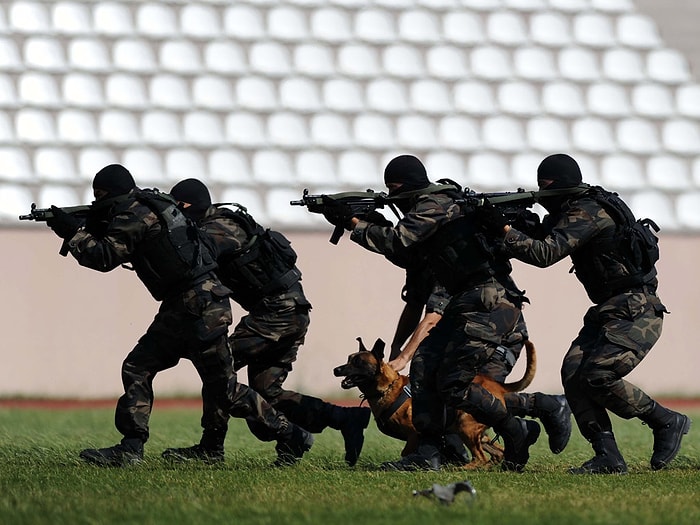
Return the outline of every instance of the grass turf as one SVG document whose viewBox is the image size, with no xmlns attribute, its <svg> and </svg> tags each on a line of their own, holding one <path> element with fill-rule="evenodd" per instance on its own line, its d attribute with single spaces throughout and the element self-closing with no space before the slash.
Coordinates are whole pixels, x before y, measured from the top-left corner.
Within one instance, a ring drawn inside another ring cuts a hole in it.
<svg viewBox="0 0 700 525">
<path fill-rule="evenodd" d="M 199 440 L 199 411 L 195 409 L 155 409 L 151 422 L 151 434 L 144 463 L 125 469 L 105 469 L 84 464 L 76 456 L 81 448 L 110 446 L 118 442 L 111 409 L 65 410 L 60 411 L 0 409 L 0 523 L 5 525 L 36 524 L 276 524 L 392 524 L 396 525 L 461 523 L 498 525 L 565 524 L 700 524 L 700 434 L 691 429 L 670 469 L 652 473 L 648 464 L 652 443 L 651 431 L 636 420 L 614 419 L 615 431 L 631 472 L 624 476 L 575 476 L 567 473 L 568 467 L 578 465 L 591 456 L 591 449 L 576 430 L 567 449 L 556 457 L 549 452 L 544 434 L 531 450 L 532 456 L 525 473 L 467 472 L 449 467 L 438 473 L 409 473 L 381 472 L 377 467 L 381 462 L 398 458 L 403 444 L 381 434 L 372 422 L 368 428 L 365 448 L 356 468 L 348 468 L 343 461 L 342 439 L 338 431 L 325 430 L 299 465 L 281 470 L 269 467 L 275 456 L 274 443 L 262 443 L 253 438 L 241 420 L 233 420 L 227 439 L 227 462 L 213 466 L 198 464 L 173 465 L 160 458 L 160 451 L 169 446 L 187 446 Z M 411 491 L 468 479 L 478 492 L 474 500 L 460 492 L 452 505 L 443 505 L 431 497 L 414 497 Z M 700 420 L 700 412 L 688 412 L 696 420 Z"/>
</svg>

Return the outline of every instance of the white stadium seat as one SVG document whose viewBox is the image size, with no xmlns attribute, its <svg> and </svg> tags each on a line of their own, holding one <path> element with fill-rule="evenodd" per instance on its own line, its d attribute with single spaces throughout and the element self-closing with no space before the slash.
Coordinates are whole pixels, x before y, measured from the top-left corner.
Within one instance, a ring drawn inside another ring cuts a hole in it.
<svg viewBox="0 0 700 525">
<path fill-rule="evenodd" d="M 67 52 L 68 56 L 68 61 L 72 69 L 84 70 L 98 73 L 112 71 L 112 62 L 108 51 L 104 42 L 94 38 L 88 37 L 72 39 L 68 44 Z"/>
<path fill-rule="evenodd" d="M 606 156 L 602 159 L 600 172 L 602 185 L 612 191 L 619 190 L 640 190 L 644 188 L 646 183 L 643 166 L 639 158 L 631 155 L 626 155 L 615 154 Z"/>
<path fill-rule="evenodd" d="M 624 83 L 631 82 L 639 82 L 647 79 L 646 70 L 641 54 L 634 50 L 622 48 L 611 48 L 604 52 L 602 64 L 604 76 L 612 80 Z"/>
<path fill-rule="evenodd" d="M 453 96 L 454 98 L 455 109 L 469 114 L 486 115 L 494 113 L 496 109 L 496 104 L 492 88 L 488 83 L 472 81 L 468 81 L 455 84 Z"/>
<path fill-rule="evenodd" d="M 660 191 L 647 190 L 634 193 L 627 201 L 628 204 L 636 217 L 648 217 L 655 221 L 661 229 L 671 231 L 678 228 L 678 222 L 675 215 L 675 209 L 669 195 Z"/>
<path fill-rule="evenodd" d="M 295 159 L 295 168 L 299 183 L 303 184 L 320 185 L 327 184 L 329 180 L 333 180 L 337 177 L 334 157 L 331 153 L 321 150 L 305 150 L 298 153 Z"/>
<path fill-rule="evenodd" d="M 650 52 L 647 57 L 647 68 L 648 74 L 651 79 L 671 84 L 678 84 L 689 81 L 691 77 L 687 61 L 685 57 L 678 51 L 670 49 L 658 49 Z"/>
<path fill-rule="evenodd" d="M 309 146 L 309 132 L 305 117 L 296 113 L 286 112 L 269 115 L 267 124 L 268 136 L 271 144 L 285 148 L 298 148 L 302 149 Z"/>
<path fill-rule="evenodd" d="M 182 140 L 182 134 L 181 125 L 176 115 L 170 112 L 154 110 L 150 110 L 142 115 L 140 133 L 143 141 L 150 145 L 157 146 L 179 145 Z"/>
<path fill-rule="evenodd" d="M 675 105 L 672 92 L 667 86 L 660 84 L 650 84 L 636 85 L 632 91 L 632 104 L 634 111 L 640 115 L 660 118 L 672 116 L 675 111 Z"/>
<path fill-rule="evenodd" d="M 450 152 L 441 152 L 437 152 L 428 154 L 422 159 L 425 165 L 427 172 L 432 180 L 438 180 L 442 178 L 448 178 L 460 182 L 464 177 L 466 169 L 465 161 L 463 156 L 459 154 Z"/>
<path fill-rule="evenodd" d="M 197 77 L 192 80 L 192 103 L 197 107 L 223 111 L 232 110 L 235 106 L 235 102 L 232 91 L 232 85 L 230 81 L 224 77 L 211 75 L 206 75 Z"/>
<path fill-rule="evenodd" d="M 341 47 L 338 51 L 337 57 L 338 63 L 337 67 L 339 72 L 346 74 L 352 77 L 358 77 L 363 78 L 374 77 L 380 74 L 379 59 L 377 50 L 369 46 L 352 44 L 348 44 Z"/>
<path fill-rule="evenodd" d="M 190 74 L 199 73 L 202 68 L 202 63 L 199 49 L 192 41 L 173 40 L 161 43 L 159 54 L 159 62 L 161 69 L 181 74 Z"/>
<path fill-rule="evenodd" d="M 49 74 L 34 72 L 26 72 L 19 78 L 18 87 L 18 92 L 21 102 L 29 106 L 40 106 L 48 108 L 55 108 L 60 106 L 63 101 L 56 84 L 56 80 L 54 76 Z"/>
<path fill-rule="evenodd" d="M 65 105 L 97 109 L 104 106 L 103 85 L 99 78 L 93 75 L 78 73 L 69 73 L 63 79 L 62 93 Z"/>
<path fill-rule="evenodd" d="M 345 42 L 353 38 L 352 25 L 349 15 L 340 9 L 334 8 L 322 8 L 314 11 L 311 15 L 311 33 L 316 40 L 336 43 Z"/>
<path fill-rule="evenodd" d="M 66 66 L 65 54 L 60 41 L 50 37 L 42 37 L 34 36 L 27 39 L 24 44 L 24 58 L 27 67 L 37 69 L 57 72 L 65 70 Z"/>
<path fill-rule="evenodd" d="M 56 133 L 56 126 L 50 113 L 46 111 L 34 109 L 20 109 L 15 116 L 15 126 L 17 138 L 22 141 L 30 143 L 52 143 L 57 140 Z"/>
<path fill-rule="evenodd" d="M 323 99 L 325 104 L 329 110 L 344 112 L 354 112 L 362 110 L 365 106 L 364 97 L 361 86 L 358 82 L 345 79 L 339 78 L 337 79 L 331 79 L 326 81 L 323 86 Z"/>
<path fill-rule="evenodd" d="M 367 9 L 358 11 L 354 20 L 354 32 L 355 36 L 358 40 L 373 43 L 388 43 L 397 40 L 397 31 L 393 16 L 390 12 L 377 9 Z"/>
<path fill-rule="evenodd" d="M 518 13 L 514 11 L 500 11 L 489 14 L 487 20 L 487 33 L 488 39 L 495 43 L 513 47 L 526 43 L 529 37 L 525 19 Z"/>
<path fill-rule="evenodd" d="M 235 39 L 239 39 L 247 41 L 254 41 L 265 37 L 265 23 L 262 15 L 259 10 L 252 6 L 238 4 L 227 8 L 224 14 L 224 30 L 227 35 Z"/>
<path fill-rule="evenodd" d="M 566 16 L 555 12 L 545 12 L 532 15 L 530 19 L 530 31 L 531 37 L 534 43 L 544 46 L 553 47 L 563 47 L 569 45 L 572 41 L 572 30 L 569 21 Z"/>
<path fill-rule="evenodd" d="M 414 81 L 410 86 L 410 102 L 413 109 L 418 112 L 433 114 L 440 114 L 451 113 L 453 109 L 453 105 L 450 97 L 449 86 L 442 82 L 434 80 L 427 79 Z"/>
<path fill-rule="evenodd" d="M 277 107 L 277 95 L 273 80 L 262 77 L 241 77 L 236 84 L 236 98 L 240 107 L 245 109 L 260 110 L 270 110 Z"/>
<path fill-rule="evenodd" d="M 522 188 L 527 190 L 534 189 L 537 185 L 537 168 L 543 159 L 542 154 L 537 153 L 521 153 L 513 156 L 510 165 L 510 172 L 511 184 L 518 188 Z M 588 179 L 584 174 L 584 179 Z"/>
<path fill-rule="evenodd" d="M 696 192 L 684 193 L 678 196 L 675 205 L 675 209 L 677 214 L 677 218 L 680 226 L 691 229 L 696 230 L 700 229 L 700 193 Z"/>
<path fill-rule="evenodd" d="M 333 113 L 319 113 L 312 117 L 310 123 L 310 130 L 313 143 L 320 147 L 327 148 L 345 148 L 350 147 L 353 142 L 351 128 L 350 124 L 347 118 Z"/>
<path fill-rule="evenodd" d="M 259 150 L 253 154 L 252 170 L 254 179 L 259 183 L 274 185 L 286 185 L 291 186 L 295 184 L 294 172 L 291 160 L 288 154 L 277 149 L 275 150 Z"/>
<path fill-rule="evenodd" d="M 602 119 L 591 117 L 586 117 L 576 120 L 572 125 L 571 133 L 572 139 L 572 144 L 575 149 L 593 153 L 609 153 L 617 150 L 617 144 L 611 127 L 609 123 Z"/>
<path fill-rule="evenodd" d="M 538 81 L 548 81 L 554 79 L 558 74 L 557 68 L 555 64 L 552 50 L 542 47 L 521 47 L 513 51 L 513 65 L 516 75 L 527 80 Z"/>
<path fill-rule="evenodd" d="M 187 178 L 202 178 L 202 174 L 206 173 L 206 166 L 205 161 L 200 152 L 194 149 L 188 148 L 181 149 L 177 148 L 166 152 L 165 157 L 165 170 L 167 177 L 173 184 Z M 163 188 L 165 192 L 171 188 Z"/>
<path fill-rule="evenodd" d="M 667 191 L 677 191 L 681 192 L 691 188 L 691 181 L 690 170 L 688 164 L 685 160 L 675 156 L 665 155 L 651 157 L 647 162 L 647 174 L 648 182 L 652 187 Z"/>
<path fill-rule="evenodd" d="M 24 182 L 30 181 L 34 175 L 34 171 L 31 163 L 29 154 L 21 147 L 11 147 L 3 145 L 0 148 L 0 178 L 6 180 Z"/>
<path fill-rule="evenodd" d="M 617 142 L 622 150 L 628 152 L 636 154 L 645 154 L 656 153 L 660 147 L 660 143 L 658 131 L 653 123 L 647 120 L 632 118 L 627 118 L 618 122 L 616 132 Z"/>
<path fill-rule="evenodd" d="M 252 72 L 273 77 L 280 77 L 288 75 L 292 70 L 291 58 L 289 50 L 287 46 L 279 42 L 262 42 L 251 44 L 249 52 L 249 64 Z"/>
<path fill-rule="evenodd" d="M 460 11 L 451 11 L 444 14 L 443 19 L 443 38 L 450 42 L 461 45 L 467 45 L 480 43 L 484 41 L 485 34 L 481 20 L 478 14 L 465 10 Z"/>
<path fill-rule="evenodd" d="M 131 72 L 146 73 L 153 72 L 156 68 L 156 62 L 155 55 L 148 43 L 142 40 L 134 39 L 125 39 L 114 42 L 112 50 L 113 54 L 113 63 L 115 68 Z"/>
<path fill-rule="evenodd" d="M 212 6 L 197 4 L 190 4 L 182 7 L 179 16 L 179 26 L 182 34 L 189 38 L 200 40 L 213 40 L 219 38 L 222 33 L 221 21 L 217 10 Z"/>
<path fill-rule="evenodd" d="M 133 114 L 129 112 L 118 110 L 108 110 L 101 114 L 99 121 L 99 134 L 101 140 L 114 145 L 121 145 L 140 144 L 142 135 L 139 123 Z"/>
<path fill-rule="evenodd" d="M 57 117 L 57 127 L 59 140 L 65 143 L 72 144 L 96 144 L 106 137 L 98 135 L 98 127 L 92 113 L 84 110 L 64 110 L 59 113 Z"/>
<path fill-rule="evenodd" d="M 261 116 L 251 113 L 241 112 L 243 113 L 232 113 L 226 116 L 226 140 L 235 146 L 251 147 L 265 146 L 268 141 L 266 133 L 266 125 Z"/>
<path fill-rule="evenodd" d="M 7 72 L 12 71 L 17 71 L 25 68 L 16 44 L 11 38 L 0 38 L 0 70 Z"/>
<path fill-rule="evenodd" d="M 17 184 L 12 184 L 0 183 L 0 217 L 12 221 L 16 221 L 19 215 L 28 213 L 31 204 L 36 200 L 29 188 L 25 186 Z"/>
<path fill-rule="evenodd" d="M 448 148 L 460 151 L 477 151 L 482 148 L 482 143 L 479 126 L 476 120 L 467 116 L 448 116 L 440 119 L 438 131 L 441 144 Z"/>
<path fill-rule="evenodd" d="M 206 69 L 212 73 L 231 74 L 240 74 L 246 72 L 248 67 L 247 62 L 247 58 L 241 46 L 237 42 L 221 41 L 208 42 L 204 50 L 203 58 Z"/>
<path fill-rule="evenodd" d="M 105 83 L 105 93 L 107 102 L 110 106 L 139 109 L 145 108 L 149 103 L 145 86 L 141 77 L 136 75 L 128 74 L 114 74 L 106 78 Z"/>
<path fill-rule="evenodd" d="M 655 22 L 650 17 L 640 14 L 628 14 L 620 17 L 617 21 L 617 39 L 621 45 L 633 47 L 637 48 L 650 49 L 658 47 L 662 42 L 657 30 Z"/>
<path fill-rule="evenodd" d="M 676 91 L 676 95 L 675 99 L 678 113 L 682 116 L 693 118 L 700 118 L 700 85 L 696 84 L 689 84 L 687 85 L 679 86 Z"/>
<path fill-rule="evenodd" d="M 440 19 L 434 14 L 425 10 L 407 10 L 399 13 L 398 18 L 398 33 L 401 39 L 410 42 L 424 44 L 437 42 L 441 39 Z"/>
<path fill-rule="evenodd" d="M 388 149 L 396 146 L 396 130 L 391 120 L 382 116 L 369 114 L 361 114 L 355 117 L 353 124 L 353 131 L 354 143 L 360 146 L 370 149 Z"/>
<path fill-rule="evenodd" d="M 541 112 L 541 105 L 538 91 L 532 83 L 524 82 L 505 82 L 500 85 L 497 96 L 499 106 L 502 112 L 518 115 L 534 115 Z"/>
<path fill-rule="evenodd" d="M 574 17 L 573 30 L 574 38 L 579 44 L 596 48 L 608 48 L 616 44 L 616 37 L 611 18 L 603 14 L 591 13 L 578 14 Z"/>
<path fill-rule="evenodd" d="M 101 146 L 90 146 L 81 149 L 78 154 L 78 176 L 87 183 L 91 182 L 95 174 L 101 169 L 107 165 L 120 162 L 116 154 L 111 149 Z M 124 164 L 127 168 L 131 170 L 130 164 Z M 95 197 L 91 197 L 85 202 L 89 202 Z"/>
<path fill-rule="evenodd" d="M 137 146 L 133 148 L 128 148 L 123 152 L 121 164 L 127 167 L 134 177 L 138 184 L 148 187 L 157 187 L 165 191 L 170 190 L 170 184 L 165 175 L 165 171 L 161 155 L 155 148 Z"/>
<path fill-rule="evenodd" d="M 15 129 L 15 125 L 7 112 L 0 112 L 0 142 L 7 144 L 14 143 L 16 138 Z M 19 119 L 14 119 L 17 121 Z"/>
<path fill-rule="evenodd" d="M 200 147 L 213 147 L 222 145 L 225 141 L 224 122 L 224 116 L 214 112 L 202 111 L 194 111 L 183 115 L 183 139 L 185 143 Z"/>
<path fill-rule="evenodd" d="M 366 90 L 366 97 L 368 109 L 376 111 L 396 114 L 406 112 L 409 107 L 407 87 L 403 82 L 387 79 L 378 79 L 368 83 Z"/>
<path fill-rule="evenodd" d="M 563 120 L 545 117 L 539 117 L 528 120 L 526 129 L 527 137 L 527 141 L 531 149 L 548 153 L 567 151 L 571 149 L 571 140 L 569 131 Z"/>
<path fill-rule="evenodd" d="M 91 14 L 89 6 L 77 2 L 69 1 L 61 1 L 56 3 L 53 7 L 51 15 L 53 28 L 56 32 L 71 35 L 89 34 L 92 30 L 91 23 Z"/>
<path fill-rule="evenodd" d="M 416 115 L 406 115 L 398 118 L 396 124 L 396 132 L 398 145 L 408 150 L 414 150 L 420 148 L 425 148 L 432 149 L 438 147 L 438 135 L 434 120 L 427 117 Z"/>
<path fill-rule="evenodd" d="M 438 45 L 427 50 L 426 55 L 426 62 L 427 70 L 431 77 L 449 80 L 457 80 L 466 77 L 469 72 L 467 65 L 468 59 L 468 53 L 463 49 L 452 46 Z"/>
<path fill-rule="evenodd" d="M 664 147 L 671 152 L 686 155 L 695 155 L 700 154 L 700 126 L 697 121 L 682 119 L 674 119 L 664 122 L 662 130 L 662 139 Z"/>
<path fill-rule="evenodd" d="M 174 6 L 169 6 L 163 3 L 148 2 L 138 7 L 136 15 L 136 22 L 138 33 L 148 37 L 157 38 L 172 38 L 178 35 L 179 31 L 177 16 Z"/>
<path fill-rule="evenodd" d="M 149 85 L 149 98 L 152 107 L 179 110 L 185 110 L 192 106 L 188 85 L 185 79 L 181 76 L 169 74 L 161 74 L 151 78 Z"/>
<path fill-rule="evenodd" d="M 296 189 L 284 188 L 275 188 L 270 189 L 266 194 L 265 203 L 267 211 L 267 217 L 271 224 L 278 224 L 284 226 L 302 224 L 302 225 L 311 224 L 313 219 L 311 216 L 315 214 L 307 213 L 300 221 L 300 215 L 299 210 L 288 204 L 292 200 L 299 199 L 300 195 Z"/>
<path fill-rule="evenodd" d="M 44 184 L 39 190 L 37 202 L 37 206 L 42 207 L 50 207 L 51 205 L 66 206 L 71 206 L 80 205 L 81 201 L 80 197 L 74 188 L 67 186 Z"/>
<path fill-rule="evenodd" d="M 72 155 L 67 149 L 54 147 L 36 149 L 34 156 L 34 164 L 36 173 L 41 181 L 56 182 L 69 182 L 78 181 L 78 175 Z"/>
<path fill-rule="evenodd" d="M 512 73 L 512 69 L 511 58 L 508 52 L 503 48 L 491 46 L 485 46 L 472 49 L 470 56 L 471 71 L 475 77 L 493 81 L 494 80 L 502 80 L 511 77 Z"/>
<path fill-rule="evenodd" d="M 7 3 L 9 23 L 12 28 L 21 33 L 45 34 L 49 32 L 51 27 L 50 18 L 49 14 L 47 10 L 48 6 L 42 2 L 30 1 L 16 1 L 11 3 Z"/>
<path fill-rule="evenodd" d="M 464 180 L 464 185 L 475 191 L 501 190 L 510 186 L 509 168 L 505 156 L 489 153 L 478 153 L 469 158 L 467 169 L 467 176 Z"/>
<path fill-rule="evenodd" d="M 562 76 L 566 79 L 580 82 L 595 81 L 599 79 L 601 74 L 597 55 L 593 50 L 580 47 L 569 47 L 559 51 L 558 58 L 558 66 Z"/>
<path fill-rule="evenodd" d="M 0 73 L 0 108 L 9 108 L 17 106 L 19 102 L 13 78 L 8 74 Z"/>
<path fill-rule="evenodd" d="M 542 92 L 542 106 L 545 112 L 555 115 L 566 117 L 578 116 L 586 113 L 586 108 L 584 102 L 584 97 L 579 84 L 568 82 L 552 82 L 545 85 Z"/>
<path fill-rule="evenodd" d="M 504 116 L 494 116 L 486 119 L 482 125 L 482 136 L 485 148 L 506 152 L 513 152 L 522 150 L 526 143 L 525 139 L 525 135 L 522 124 L 519 120 Z"/>
<path fill-rule="evenodd" d="M 98 33 L 109 35 L 126 35 L 133 34 L 134 30 L 134 24 L 130 9 L 128 5 L 111 1 L 113 2 L 96 2 L 93 8 L 93 18 L 94 30 Z"/>
<path fill-rule="evenodd" d="M 262 199 L 261 192 L 257 189 L 249 189 L 236 186 L 231 187 L 225 186 L 220 197 L 216 200 L 223 202 L 234 202 L 243 205 L 254 218 L 261 224 L 266 224 L 268 220 L 266 209 Z"/>
<path fill-rule="evenodd" d="M 303 77 L 291 77 L 285 79 L 280 82 L 279 89 L 280 104 L 284 108 L 305 113 L 309 113 L 321 110 L 323 106 L 321 100 L 318 84 L 313 80 Z"/>
<path fill-rule="evenodd" d="M 373 188 L 377 191 L 384 188 L 377 188 L 381 181 L 381 171 L 376 157 L 370 153 L 362 151 L 352 150 L 341 152 L 338 162 L 338 182 L 356 187 Z"/>
<path fill-rule="evenodd" d="M 633 0 L 590 0 L 590 7 L 599 11 L 613 13 L 623 13 L 633 11 L 635 7 Z M 567 0 L 558 0 L 560 2 Z"/>
<path fill-rule="evenodd" d="M 383 70 L 389 75 L 405 79 L 424 77 L 426 72 L 426 68 L 421 51 L 417 47 L 401 44 L 387 46 L 382 52 L 382 60 Z"/>
<path fill-rule="evenodd" d="M 303 75 L 307 75 L 313 77 L 325 77 L 332 76 L 335 72 L 335 66 L 333 52 L 331 47 L 315 43 L 308 43 L 295 46 L 293 57 L 294 70 Z"/>
<path fill-rule="evenodd" d="M 547 6 L 547 0 L 503 0 L 504 6 L 510 9 L 512 9 L 525 12 L 538 11 L 545 9 Z"/>
<path fill-rule="evenodd" d="M 610 83 L 599 83 L 589 86 L 587 94 L 587 103 L 589 110 L 592 114 L 610 117 L 620 117 L 629 115 L 631 107 L 624 87 L 618 84 Z"/>
<path fill-rule="evenodd" d="M 218 182 L 229 185 L 252 185 L 253 181 L 249 163 L 246 155 L 238 149 L 229 149 L 225 148 L 215 150 L 210 153 L 208 157 L 208 168 L 209 180 L 213 182 Z"/>
<path fill-rule="evenodd" d="M 286 6 L 287 7 L 274 7 L 268 12 L 267 23 L 269 37 L 275 40 L 296 42 L 308 40 L 309 36 L 309 32 L 304 11 L 298 8 Z"/>
</svg>

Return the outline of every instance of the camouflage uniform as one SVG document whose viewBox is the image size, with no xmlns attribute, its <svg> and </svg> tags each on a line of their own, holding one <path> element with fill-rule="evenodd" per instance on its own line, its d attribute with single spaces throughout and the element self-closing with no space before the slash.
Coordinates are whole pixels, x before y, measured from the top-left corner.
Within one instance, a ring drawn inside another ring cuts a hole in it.
<svg viewBox="0 0 700 525">
<path fill-rule="evenodd" d="M 665 308 L 656 294 L 657 282 L 655 278 L 621 290 L 603 284 L 628 276 L 629 272 L 620 256 L 615 257 L 601 248 L 611 243 L 616 229 L 615 222 L 600 204 L 589 195 L 564 203 L 559 211 L 545 218 L 541 240 L 511 228 L 505 236 L 505 247 L 508 254 L 527 263 L 542 267 L 550 266 L 567 256 L 571 256 L 577 274 L 594 304 L 584 316 L 584 325 L 564 358 L 561 373 L 566 396 L 582 434 L 590 441 L 597 432 L 613 430 L 607 410 L 623 418 L 643 417 L 652 410 L 653 400 L 639 388 L 622 379 L 639 364 L 660 337 Z"/>
<path fill-rule="evenodd" d="M 319 433 L 327 427 L 344 430 L 348 415 L 357 413 L 354 409 L 345 409 L 311 396 L 284 389 L 283 384 L 292 368 L 309 326 L 311 305 L 305 297 L 301 283 L 301 272 L 295 267 L 286 273 L 294 278 L 266 293 L 251 285 L 237 271 L 228 271 L 226 264 L 221 264 L 217 272 L 221 279 L 231 290 L 231 297 L 249 312 L 238 323 L 229 339 L 236 371 L 247 365 L 250 386 L 291 421 L 310 432 Z M 233 219 L 214 206 L 210 206 L 199 225 L 212 242 L 213 249 L 221 261 L 229 254 L 242 252 L 250 241 L 250 235 Z M 226 428 L 227 414 L 214 411 L 215 403 L 205 395 L 203 423 L 205 434 L 212 428 Z M 261 275 L 265 272 L 264 261 L 252 260 L 247 265 L 255 265 L 255 273 Z M 354 464 L 359 453 L 356 442 L 354 451 L 349 451 L 348 463 Z M 363 429 L 369 422 L 370 410 L 362 408 Z M 249 420 L 251 428 L 258 426 L 256 422 Z"/>
<path fill-rule="evenodd" d="M 122 369 L 123 394 L 118 401 L 115 418 L 116 428 L 129 440 L 147 441 L 149 437 L 149 421 L 154 397 L 152 383 L 157 373 L 175 366 L 181 358 L 191 359 L 203 383 L 203 392 L 211 400 L 217 414 L 228 414 L 257 421 L 260 429 L 257 435 L 260 439 L 268 441 L 289 433 L 293 428 L 283 415 L 277 412 L 261 397 L 244 385 L 238 383 L 226 337 L 227 329 L 232 320 L 227 288 L 223 286 L 211 270 L 176 283 L 166 290 L 155 276 L 147 277 L 138 270 L 147 254 L 157 259 L 157 253 L 149 252 L 149 245 L 155 245 L 163 233 L 163 225 L 158 215 L 140 199 L 132 195 L 113 209 L 104 237 L 97 237 L 84 230 L 78 231 L 69 242 L 70 251 L 80 265 L 103 272 L 110 271 L 121 264 L 132 263 L 141 279 L 157 300 L 163 301 L 158 312 L 149 328 L 123 362 Z M 175 263 L 160 260 L 163 269 Z M 216 266 L 210 257 L 211 269 Z"/>
<path fill-rule="evenodd" d="M 496 278 L 489 272 L 473 271 L 463 268 L 462 289 L 455 290 L 442 318 L 421 343 L 411 363 L 410 374 L 413 403 L 413 422 L 424 442 L 438 443 L 444 431 L 443 406 L 467 411 L 486 424 L 497 427 L 513 419 L 501 402 L 483 388 L 472 382 L 481 367 L 485 365 L 506 336 L 515 330 L 521 318 L 520 304 L 522 297 L 507 273 Z M 414 196 L 412 206 L 395 227 L 376 225 L 361 220 L 351 232 L 351 239 L 368 250 L 383 254 L 390 260 L 406 260 L 407 255 L 425 259 L 431 271 L 436 271 L 433 263 L 434 247 L 432 241 L 439 238 L 439 233 L 459 219 L 466 219 L 453 194 L 437 192 Z"/>
</svg>

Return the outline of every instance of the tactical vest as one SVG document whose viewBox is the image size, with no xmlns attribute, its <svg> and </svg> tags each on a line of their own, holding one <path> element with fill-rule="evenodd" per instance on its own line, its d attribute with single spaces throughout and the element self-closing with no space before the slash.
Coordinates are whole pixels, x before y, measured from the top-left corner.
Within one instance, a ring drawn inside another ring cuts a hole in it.
<svg viewBox="0 0 700 525">
<path fill-rule="evenodd" d="M 135 251 L 131 263 L 138 276 L 156 300 L 161 300 L 172 294 L 184 291 L 201 277 L 215 269 L 216 265 L 214 258 L 203 243 L 198 229 L 179 209 L 176 202 L 168 195 L 155 190 L 144 189 L 135 191 L 135 198 L 157 215 L 162 229 L 157 237 L 139 245 Z"/>
<path fill-rule="evenodd" d="M 246 233 L 246 239 L 241 248 L 218 254 L 219 276 L 223 284 L 232 290 L 232 298 L 248 310 L 264 297 L 287 290 L 301 279 L 301 273 L 295 265 L 297 256 L 287 238 L 277 231 L 263 228 L 243 207 L 233 204 L 238 208 L 234 210 L 218 206 L 216 214 L 207 218 L 206 221 L 221 216 L 231 219 Z"/>
<path fill-rule="evenodd" d="M 571 255 L 576 276 L 583 285 L 589 297 L 594 303 L 598 304 L 617 294 L 645 285 L 656 285 L 656 273 L 655 264 L 659 257 L 658 240 L 654 233 L 659 228 L 649 219 L 636 220 L 632 212 L 616 193 L 609 192 L 599 187 L 593 187 L 586 195 L 594 200 L 602 207 L 615 223 L 615 227 L 604 230 L 579 250 Z"/>
</svg>

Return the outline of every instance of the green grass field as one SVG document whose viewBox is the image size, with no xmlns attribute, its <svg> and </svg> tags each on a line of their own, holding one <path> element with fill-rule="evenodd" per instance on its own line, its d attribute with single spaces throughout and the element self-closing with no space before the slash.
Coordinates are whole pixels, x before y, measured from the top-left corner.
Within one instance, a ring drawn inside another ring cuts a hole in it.
<svg viewBox="0 0 700 525">
<path fill-rule="evenodd" d="M 233 420 L 227 440 L 227 460 L 223 465 L 207 466 L 201 464 L 171 465 L 160 458 L 160 451 L 169 446 L 187 446 L 199 440 L 199 411 L 194 409 L 158 409 L 157 404 L 151 422 L 152 437 L 147 445 L 144 463 L 125 469 L 105 469 L 84 464 L 76 457 L 82 447 L 114 445 L 120 438 L 114 429 L 112 409 L 51 410 L 0 409 L 0 522 L 4 525 L 27 524 L 273 524 L 277 525 L 300 524 L 487 524 L 492 525 L 565 524 L 700 524 L 700 432 L 691 430 L 671 468 L 653 473 L 648 466 L 652 443 L 651 431 L 637 421 L 614 420 L 615 431 L 631 472 L 624 476 L 572 476 L 566 469 L 590 458 L 591 450 L 575 429 L 569 448 L 556 457 L 549 453 L 544 433 L 534 448 L 525 473 L 475 472 L 447 469 L 437 473 L 399 473 L 378 471 L 380 462 L 398 458 L 402 443 L 382 435 L 371 422 L 362 456 L 356 468 L 348 468 L 342 460 L 342 439 L 337 431 L 327 430 L 317 436 L 316 444 L 299 465 L 281 470 L 269 467 L 275 456 L 273 443 L 259 443 L 240 420 Z M 412 490 L 469 479 L 478 492 L 473 500 L 461 492 L 452 505 L 441 505 L 435 499 L 412 495 Z M 700 422 L 700 411 L 688 414 Z"/>
</svg>

